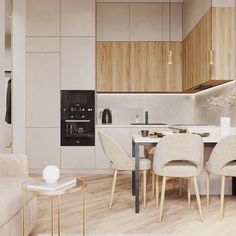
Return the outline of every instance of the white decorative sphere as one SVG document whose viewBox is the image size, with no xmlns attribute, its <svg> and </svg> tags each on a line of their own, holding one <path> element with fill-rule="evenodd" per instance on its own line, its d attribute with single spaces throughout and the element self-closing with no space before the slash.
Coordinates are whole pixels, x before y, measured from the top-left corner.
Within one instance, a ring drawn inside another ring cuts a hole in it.
<svg viewBox="0 0 236 236">
<path fill-rule="evenodd" d="M 43 179 L 44 179 L 46 183 L 56 183 L 60 176 L 60 171 L 58 167 L 53 165 L 49 165 L 51 166 L 46 166 L 43 171 Z"/>
</svg>

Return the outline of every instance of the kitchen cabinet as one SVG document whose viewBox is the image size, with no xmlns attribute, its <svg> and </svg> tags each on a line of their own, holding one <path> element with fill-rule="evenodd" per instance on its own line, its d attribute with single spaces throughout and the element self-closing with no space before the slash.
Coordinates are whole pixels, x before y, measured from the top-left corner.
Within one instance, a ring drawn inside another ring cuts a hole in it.
<svg viewBox="0 0 236 236">
<path fill-rule="evenodd" d="M 44 52 L 60 52 L 60 37 L 26 37 L 26 52 L 34 52 L 38 53 L 39 52 L 43 53 Z"/>
<path fill-rule="evenodd" d="M 94 0 L 61 0 L 61 36 L 95 36 L 95 7 L 96 1 Z"/>
<path fill-rule="evenodd" d="M 167 42 L 163 42 L 163 91 L 168 92 L 181 92 L 182 90 L 182 42 L 170 42 L 172 43 Z M 170 65 L 168 64 L 169 54 L 171 49 L 172 53 L 172 64 Z"/>
<path fill-rule="evenodd" d="M 95 169 L 95 147 L 79 146 L 81 147 L 76 146 L 70 147 L 63 146 L 62 148 L 61 146 L 61 169 L 65 170 L 66 169 L 70 169 L 74 170 L 79 169 Z"/>
<path fill-rule="evenodd" d="M 97 3 L 97 41 L 129 41 L 129 4 L 127 3 Z"/>
<path fill-rule="evenodd" d="M 60 169 L 60 129 L 58 128 L 26 128 L 26 153 L 28 158 L 29 164 L 29 168 L 32 169 L 42 169 L 47 165 L 57 165 Z"/>
<path fill-rule="evenodd" d="M 60 0 L 26 0 L 26 36 L 60 36 Z"/>
<path fill-rule="evenodd" d="M 216 80 L 235 80 L 235 7 L 213 7 L 212 10 L 212 47 L 214 55 L 214 63 L 211 76 L 211 79 Z"/>
<path fill-rule="evenodd" d="M 110 163 L 110 161 L 106 155 L 104 154 L 103 150 L 98 133 L 100 130 L 108 134 L 112 137 L 119 143 L 120 143 L 125 150 L 128 154 L 129 155 L 131 155 L 131 140 L 130 129 L 128 128 L 114 128 L 110 127 L 112 128 L 96 128 L 96 141 L 95 139 L 96 146 L 95 144 L 96 152 L 96 169 L 109 169 L 111 168 Z"/>
<path fill-rule="evenodd" d="M 61 89 L 68 90 L 94 90 L 95 88 L 95 37 L 62 37 L 61 40 Z"/>
<path fill-rule="evenodd" d="M 60 123 L 60 53 L 27 53 L 26 56 L 26 127 L 59 127 Z"/>
<path fill-rule="evenodd" d="M 162 41 L 162 23 L 163 25 L 162 18 L 162 3 L 131 3 L 130 6 L 130 41 Z"/>
<path fill-rule="evenodd" d="M 162 42 L 130 42 L 130 69 L 131 87 L 130 91 L 135 92 L 162 92 L 163 76 L 163 71 L 162 64 L 163 66 L 162 51 Z"/>
<path fill-rule="evenodd" d="M 130 64 L 129 57 L 130 59 L 129 46 L 129 42 L 97 42 L 97 91 L 102 92 L 130 92 Z"/>
<path fill-rule="evenodd" d="M 203 17 L 183 41 L 183 90 L 186 90 L 194 86 L 201 84 L 210 80 L 211 76 L 211 72 L 212 68 L 209 62 L 209 53 L 211 49 L 212 38 L 211 27 L 211 9 L 210 8 L 206 14 Z"/>
<path fill-rule="evenodd" d="M 183 37 L 182 34 L 182 3 L 171 3 L 171 8 L 169 3 L 163 3 L 163 36 L 162 40 L 165 41 L 170 41 L 168 40 L 174 41 L 178 41 L 182 42 Z M 170 32 L 170 24 L 169 20 L 171 19 L 171 35 Z M 170 14 L 170 8 L 171 10 L 171 17 Z"/>
</svg>

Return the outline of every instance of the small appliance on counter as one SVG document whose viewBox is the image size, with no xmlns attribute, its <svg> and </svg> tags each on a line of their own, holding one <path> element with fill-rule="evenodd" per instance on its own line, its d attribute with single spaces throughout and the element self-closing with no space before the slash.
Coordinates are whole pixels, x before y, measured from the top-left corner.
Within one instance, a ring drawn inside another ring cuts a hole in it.
<svg viewBox="0 0 236 236">
<path fill-rule="evenodd" d="M 112 122 L 112 115 L 111 110 L 106 108 L 106 110 L 105 108 L 102 112 L 102 124 L 111 124 Z"/>
<path fill-rule="evenodd" d="M 61 93 L 61 146 L 95 146 L 95 90 L 62 90 Z"/>
</svg>

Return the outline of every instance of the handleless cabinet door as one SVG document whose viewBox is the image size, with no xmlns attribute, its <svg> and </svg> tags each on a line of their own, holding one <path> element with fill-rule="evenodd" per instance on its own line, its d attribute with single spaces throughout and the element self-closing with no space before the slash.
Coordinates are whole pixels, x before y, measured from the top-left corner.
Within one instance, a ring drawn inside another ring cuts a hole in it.
<svg viewBox="0 0 236 236">
<path fill-rule="evenodd" d="M 95 37 L 65 37 L 61 39 L 61 89 L 70 90 L 87 90 L 91 89 L 91 90 L 95 89 Z"/>
<path fill-rule="evenodd" d="M 129 4 L 127 3 L 98 3 L 97 6 L 97 41 L 129 41 Z"/>
<path fill-rule="evenodd" d="M 29 160 L 29 168 L 32 169 L 42 169 L 47 165 L 57 165 L 60 169 L 60 132 L 59 128 L 26 128 L 26 153 Z"/>
<path fill-rule="evenodd" d="M 60 0 L 26 0 L 26 36 L 60 36 Z"/>
<path fill-rule="evenodd" d="M 133 41 L 162 41 L 162 3 L 131 3 L 130 6 L 130 40 Z"/>
<path fill-rule="evenodd" d="M 61 147 L 61 169 L 94 169 L 95 167 L 95 147 L 91 146 L 92 147 L 83 146 L 85 147 L 67 147 L 63 146 L 65 147 Z"/>
<path fill-rule="evenodd" d="M 27 53 L 26 56 L 26 127 L 59 127 L 60 121 L 60 53 Z"/>
<path fill-rule="evenodd" d="M 182 41 L 182 3 L 171 3 L 171 7 L 169 3 L 163 3 L 163 41 L 170 41 L 168 40 L 175 41 Z M 169 20 L 171 19 L 171 35 L 170 32 L 170 24 Z M 169 13 L 171 9 L 171 15 L 170 17 Z"/>
<path fill-rule="evenodd" d="M 94 0 L 61 0 L 61 35 L 64 36 L 95 36 L 95 7 L 96 1 Z"/>
</svg>

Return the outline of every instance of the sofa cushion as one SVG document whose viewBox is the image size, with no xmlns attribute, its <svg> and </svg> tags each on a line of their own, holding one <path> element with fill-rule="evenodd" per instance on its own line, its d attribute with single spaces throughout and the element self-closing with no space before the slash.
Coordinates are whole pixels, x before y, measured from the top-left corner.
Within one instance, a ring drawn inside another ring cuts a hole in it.
<svg viewBox="0 0 236 236">
<path fill-rule="evenodd" d="M 30 178 L 18 177 L 10 177 L 0 176 L 0 228 L 22 208 L 23 198 L 22 183 L 23 183 L 29 179 Z M 35 196 L 32 194 L 27 192 L 25 195 L 25 200 L 26 204 Z"/>
</svg>

